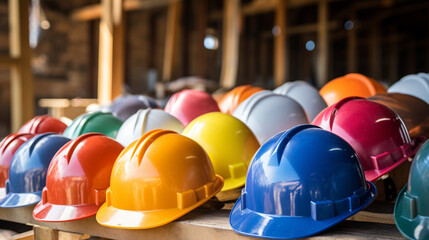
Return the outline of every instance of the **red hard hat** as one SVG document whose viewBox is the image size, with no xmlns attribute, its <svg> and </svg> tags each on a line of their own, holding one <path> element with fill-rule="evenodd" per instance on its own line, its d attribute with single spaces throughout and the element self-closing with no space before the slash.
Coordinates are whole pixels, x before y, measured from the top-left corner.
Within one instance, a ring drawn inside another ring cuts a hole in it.
<svg viewBox="0 0 429 240">
<path fill-rule="evenodd" d="M 37 116 L 25 123 L 18 131 L 18 133 L 28 133 L 37 134 L 50 132 L 59 133 L 59 134 L 63 133 L 67 125 L 59 120 L 48 115 L 45 115 L 41 116 Z"/>
<path fill-rule="evenodd" d="M 33 212 L 33 216 L 37 221 L 56 222 L 73 221 L 95 215 L 99 207 L 105 202 L 106 190 L 109 186 L 111 173 L 113 165 L 117 157 L 123 149 L 123 146 L 114 140 L 102 134 L 96 133 L 87 133 L 64 145 L 53 158 L 48 170 L 46 182 L 46 186 L 43 190 L 42 195 L 42 200 L 38 203 Z"/>
<path fill-rule="evenodd" d="M 185 126 L 189 124 L 192 120 L 203 114 L 211 112 L 220 112 L 219 108 L 216 102 L 211 95 L 206 92 L 198 90 L 190 90 L 186 89 L 188 90 L 183 90 L 173 95 L 169 100 L 166 105 L 164 110 L 172 115 L 178 119 Z"/>
<path fill-rule="evenodd" d="M 344 139 L 354 148 L 358 155 L 367 180 L 373 181 L 390 171 L 414 155 L 422 144 L 421 139 L 418 138 L 411 140 L 405 125 L 398 115 L 387 106 L 361 98 L 354 97 L 344 99 L 322 111 L 314 120 L 313 124 L 317 125 L 336 134 Z"/>
<path fill-rule="evenodd" d="M 3 139 L 0 143 L 0 188 L 5 188 L 5 182 L 8 178 L 8 172 L 11 161 L 13 156 L 20 146 L 25 142 L 34 136 L 34 134 L 30 134 L 26 133 L 22 134 L 12 133 Z M 4 197 L 0 196 L 0 199 Z"/>
</svg>

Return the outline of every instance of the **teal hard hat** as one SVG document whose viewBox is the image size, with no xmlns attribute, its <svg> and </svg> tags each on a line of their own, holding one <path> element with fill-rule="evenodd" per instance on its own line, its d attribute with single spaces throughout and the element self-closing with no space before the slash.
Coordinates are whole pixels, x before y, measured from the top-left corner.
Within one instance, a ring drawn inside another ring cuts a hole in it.
<svg viewBox="0 0 429 240">
<path fill-rule="evenodd" d="M 429 141 L 426 141 L 416 154 L 411 167 L 409 175 L 408 183 L 400 192 L 396 201 L 394 211 L 395 224 L 402 234 L 411 239 L 429 239 L 429 162 Z"/>
<path fill-rule="evenodd" d="M 91 113 L 86 113 L 79 116 L 73 120 L 72 124 L 65 129 L 63 135 L 69 138 L 74 139 L 86 133 L 94 132 L 103 134 L 108 136 L 112 138 L 116 137 L 118 131 L 122 124 L 121 120 L 115 117 L 111 113 L 97 112 L 93 112 Z"/>
</svg>

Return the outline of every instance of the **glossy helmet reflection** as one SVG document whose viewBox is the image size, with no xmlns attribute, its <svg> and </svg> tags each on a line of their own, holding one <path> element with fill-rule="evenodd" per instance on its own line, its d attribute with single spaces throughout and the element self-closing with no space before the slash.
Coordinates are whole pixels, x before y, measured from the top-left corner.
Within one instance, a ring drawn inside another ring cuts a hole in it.
<svg viewBox="0 0 429 240">
<path fill-rule="evenodd" d="M 237 107 L 239 105 L 245 100 L 254 94 L 263 90 L 262 88 L 256 87 L 249 85 L 242 85 L 244 86 L 240 86 L 236 87 L 224 95 L 218 104 L 221 111 L 221 112 L 225 113 L 232 114 Z"/>
<path fill-rule="evenodd" d="M 429 164 L 429 141 L 426 141 L 416 155 L 412 163 L 409 175 L 408 183 L 400 192 L 396 201 L 394 211 L 395 222 L 397 227 L 403 235 L 410 239 L 429 239 L 429 185 L 427 184 L 428 180 Z"/>
<path fill-rule="evenodd" d="M 301 125 L 284 132 L 279 133 L 262 145 L 252 160 L 247 176 L 245 188 L 231 211 L 229 220 L 233 230 L 244 235 L 272 239 L 287 239 L 308 237 L 323 231 L 344 220 L 361 210 L 374 200 L 376 193 L 375 185 L 366 181 L 357 155 L 351 146 L 341 138 L 332 133 L 312 125 Z"/>
<path fill-rule="evenodd" d="M 180 121 L 170 114 L 162 110 L 156 109 L 144 109 L 139 111 L 127 119 L 122 125 L 115 139 L 124 146 L 128 146 L 130 144 L 134 141 L 138 139 L 147 132 L 156 129 L 163 129 L 175 131 L 181 133 L 184 127 Z"/>
<path fill-rule="evenodd" d="M 185 126 L 189 124 L 192 120 L 203 114 L 211 112 L 220 112 L 219 108 L 216 102 L 211 95 L 203 91 L 197 90 L 190 90 L 186 89 L 179 92 L 173 95 L 169 100 L 166 105 L 164 110 L 172 115 L 178 119 Z"/>
<path fill-rule="evenodd" d="M 412 74 L 406 76 L 402 78 L 397 82 L 391 86 L 388 90 L 389 93 L 394 93 L 394 92 L 406 94 L 414 96 L 419 98 L 429 104 L 429 79 L 424 77 L 421 75 Z"/>
<path fill-rule="evenodd" d="M 72 139 L 74 139 L 83 134 L 88 133 L 95 132 L 104 134 L 112 138 L 116 137 L 118 131 L 122 124 L 121 120 L 113 116 L 109 113 L 97 112 L 93 112 L 91 113 L 86 113 L 81 115 L 73 120 L 72 124 L 66 128 L 63 135 Z"/>
<path fill-rule="evenodd" d="M 33 211 L 33 216 L 37 221 L 54 222 L 73 221 L 95 215 L 98 209 L 105 201 L 106 191 L 110 182 L 110 176 L 114 162 L 123 148 L 118 142 L 104 135 L 97 133 L 87 133 L 68 143 L 60 149 L 53 159 L 49 167 L 45 188 L 43 188 L 42 199 L 37 205 Z"/>
<path fill-rule="evenodd" d="M 336 134 L 344 139 L 354 148 L 358 155 L 367 180 L 373 181 L 392 170 L 409 158 L 413 156 L 421 145 L 421 138 L 411 140 L 405 125 L 398 115 L 392 110 L 384 105 L 361 98 L 352 97 L 344 99 L 321 112 L 312 123 Z"/>
<path fill-rule="evenodd" d="M 236 118 L 228 114 L 217 112 L 205 114 L 193 120 L 184 130 L 182 134 L 198 142 L 204 149 L 210 158 L 216 173 L 223 177 L 225 183 L 222 191 L 229 190 L 240 187 L 244 185 L 247 169 L 253 155 L 260 146 L 252 131 L 242 122 Z"/>
<path fill-rule="evenodd" d="M 26 141 L 16 152 L 12 159 L 9 170 L 9 177 L 6 183 L 6 196 L 0 203 L 0 208 L 6 208 L 21 207 L 35 204 L 41 200 L 42 190 L 46 183 L 46 177 L 48 168 L 51 161 L 54 156 L 59 149 L 70 140 L 62 135 L 51 133 L 46 133 L 44 134 L 40 134 Z"/>
<path fill-rule="evenodd" d="M 269 91 L 265 91 L 254 94 L 237 107 L 233 114 L 233 116 L 241 120 L 250 128 L 257 138 L 261 145 L 271 137 L 280 132 L 301 124 L 308 124 L 309 122 L 308 118 L 304 110 L 299 103 L 289 97 L 282 95 L 273 93 Z"/>
<path fill-rule="evenodd" d="M 294 81 L 292 82 L 288 82 L 277 88 L 272 92 L 279 94 L 287 96 L 293 99 L 299 103 L 303 108 L 308 116 L 311 122 L 323 109 L 327 107 L 326 103 L 315 87 L 308 83 L 304 81 Z"/>
<path fill-rule="evenodd" d="M 154 108 L 160 108 L 160 107 L 156 100 L 148 96 L 140 95 L 124 95 L 114 99 L 110 107 L 110 111 L 112 112 L 112 115 L 118 118 L 122 121 L 124 121 L 141 109 Z"/>
<path fill-rule="evenodd" d="M 26 133 L 37 134 L 50 132 L 59 133 L 63 133 L 67 126 L 67 125 L 59 120 L 48 115 L 44 115 L 40 116 L 37 116 L 25 123 L 18 131 L 18 133 Z"/>
<path fill-rule="evenodd" d="M 117 159 L 113 167 L 110 184 L 106 194 L 106 201 L 97 212 L 96 219 L 101 225 L 118 228 L 137 229 L 153 228 L 164 225 L 184 215 L 202 204 L 219 192 L 223 185 L 223 179 L 214 173 L 213 168 L 207 155 L 201 146 L 191 139 L 172 131 L 159 129 L 150 131 L 124 149 Z"/>
<path fill-rule="evenodd" d="M 328 106 L 330 106 L 347 97 L 357 96 L 358 97 L 368 97 L 374 95 L 378 93 L 385 93 L 386 89 L 380 83 L 373 79 L 367 77 L 361 74 L 356 73 L 352 73 L 332 80 L 323 86 L 319 92 L 326 102 Z"/>
</svg>

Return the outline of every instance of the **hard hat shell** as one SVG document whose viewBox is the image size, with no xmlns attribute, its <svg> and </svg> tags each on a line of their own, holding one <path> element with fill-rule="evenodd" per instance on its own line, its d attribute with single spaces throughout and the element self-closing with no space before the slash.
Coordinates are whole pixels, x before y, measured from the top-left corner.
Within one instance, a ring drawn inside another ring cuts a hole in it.
<svg viewBox="0 0 429 240">
<path fill-rule="evenodd" d="M 408 184 L 402 189 L 397 198 L 395 205 L 394 212 L 395 222 L 397 227 L 403 235 L 410 239 L 429 239 L 429 187 L 428 183 L 429 159 L 429 141 L 426 141 L 416 155 L 412 163 L 409 175 Z"/>
<path fill-rule="evenodd" d="M 114 99 L 110 107 L 110 111 L 112 112 L 112 115 L 118 118 L 122 121 L 124 121 L 140 109 L 155 108 L 160 108 L 160 107 L 156 100 L 148 96 L 142 95 L 124 95 Z"/>
<path fill-rule="evenodd" d="M 54 156 L 59 149 L 71 139 L 69 139 L 59 134 L 51 133 L 45 133 L 37 135 L 23 143 L 12 158 L 9 170 L 9 177 L 6 183 L 6 196 L 0 203 L 0 208 L 8 208 L 21 207 L 35 204 L 41 200 L 42 190 L 46 183 L 46 177 L 48 168 L 51 161 Z"/>
<path fill-rule="evenodd" d="M 314 119 L 313 124 L 317 125 L 336 134 L 344 139 L 354 148 L 358 155 L 367 180 L 373 181 L 390 171 L 414 155 L 421 145 L 420 139 L 411 139 L 403 122 L 397 114 L 387 106 L 361 98 L 351 97 L 342 100 L 324 110 Z"/>
<path fill-rule="evenodd" d="M 156 129 L 162 129 L 175 131 L 181 133 L 184 128 L 183 124 L 172 115 L 162 110 L 148 108 L 150 109 L 146 109 L 140 110 L 125 121 L 120 128 L 116 137 L 116 140 L 124 146 L 127 146 L 147 132 Z"/>
<path fill-rule="evenodd" d="M 380 83 L 373 79 L 367 77 L 361 74 L 356 73 L 353 73 L 334 79 L 323 86 L 319 92 L 326 102 L 328 106 L 330 106 L 347 97 L 355 96 L 360 97 L 368 97 L 374 95 L 378 93 L 385 93 L 386 89 Z"/>
<path fill-rule="evenodd" d="M 95 132 L 104 134 L 112 138 L 116 137 L 118 131 L 122 124 L 121 120 L 115 117 L 110 113 L 98 112 L 93 112 L 91 113 L 86 113 L 81 115 L 74 119 L 71 125 L 66 128 L 63 135 L 69 138 L 74 139 L 83 134 L 88 133 Z"/>
<path fill-rule="evenodd" d="M 225 113 L 232 114 L 237 107 L 239 105 L 245 100 L 251 96 L 256 93 L 264 90 L 264 89 L 257 87 L 256 87 L 249 85 L 242 85 L 244 86 L 240 86 L 236 87 L 224 95 L 221 99 L 218 104 L 221 111 L 221 112 Z"/>
<path fill-rule="evenodd" d="M 245 186 L 240 197 L 235 204 L 230 214 L 229 220 L 233 230 L 244 235 L 272 239 L 280 239 L 301 238 L 311 236 L 327 229 L 353 215 L 371 203 L 375 199 L 376 191 L 374 184 L 365 181 L 364 175 L 356 153 L 350 145 L 342 139 L 334 134 L 311 125 L 301 125 L 276 135 L 263 144 L 254 157 L 249 168 Z"/>
<path fill-rule="evenodd" d="M 80 219 L 95 215 L 99 207 L 104 203 L 107 189 L 110 183 L 110 177 L 113 165 L 117 157 L 124 147 L 114 140 L 104 135 L 97 133 L 87 133 L 71 141 L 61 148 L 52 160 L 48 170 L 46 185 L 43 189 L 42 196 L 42 200 L 38 203 L 33 211 L 33 216 L 37 221 L 52 222 L 58 222 L 71 221 Z"/>
<path fill-rule="evenodd" d="M 277 88 L 272 92 L 279 94 L 287 96 L 293 99 L 299 103 L 303 108 L 307 114 L 311 122 L 321 111 L 327 107 L 326 103 L 315 87 L 308 83 L 304 81 L 294 81 L 292 82 L 288 82 Z"/>
<path fill-rule="evenodd" d="M 389 88 L 388 87 L 388 92 L 391 93 L 395 92 L 400 93 L 411 95 L 419 98 L 429 104 L 429 79 L 423 77 L 415 74 L 411 74 L 404 77 L 394 84 Z"/>
<path fill-rule="evenodd" d="M 168 223 L 182 216 L 201 205 L 219 192 L 223 185 L 223 179 L 214 173 L 213 168 L 207 155 L 201 146 L 194 141 L 173 131 L 156 129 L 147 133 L 124 149 L 117 159 L 113 167 L 110 184 L 106 194 L 106 201 L 97 212 L 96 219 L 101 225 L 118 228 L 139 229 L 154 228 Z"/>
<path fill-rule="evenodd" d="M 242 122 L 238 119 L 230 115 L 218 112 L 205 114 L 193 120 L 184 130 L 182 134 L 196 141 L 202 146 L 209 156 L 214 168 L 215 173 L 221 176 L 225 182 L 222 191 L 230 190 L 244 185 L 247 169 L 250 162 L 254 154 L 260 146 L 252 131 Z"/>
<path fill-rule="evenodd" d="M 185 126 L 189 124 L 192 120 L 203 114 L 211 112 L 220 112 L 219 108 L 216 102 L 211 95 L 206 92 L 199 90 L 190 90 L 186 89 L 174 94 L 169 100 L 166 105 L 164 110 L 172 115 L 178 119 Z"/>
<path fill-rule="evenodd" d="M 3 139 L 0 143 L 0 200 L 5 197 L 5 182 L 8 178 L 8 173 L 10 164 L 13 156 L 20 146 L 25 142 L 34 136 L 34 134 L 23 133 L 25 134 L 12 133 Z"/>
<path fill-rule="evenodd" d="M 270 91 L 264 91 L 254 94 L 237 107 L 233 114 L 233 116 L 244 122 L 253 132 L 261 145 L 271 137 L 280 132 L 301 124 L 308 124 L 309 120 L 304 110 L 299 103 L 291 98 L 284 95 L 276 94 Z"/>
<path fill-rule="evenodd" d="M 429 136 L 429 106 L 427 103 L 420 99 L 411 95 L 404 94 L 398 93 L 384 93 L 382 94 L 378 94 L 368 98 L 367 99 L 387 106 L 396 112 L 403 121 L 406 126 L 411 137 L 424 136 Z"/>
<path fill-rule="evenodd" d="M 44 115 L 40 116 L 37 116 L 26 122 L 18 131 L 18 133 L 26 133 L 37 134 L 50 132 L 59 133 L 63 133 L 67 126 L 67 125 L 59 120 L 48 115 Z"/>
</svg>

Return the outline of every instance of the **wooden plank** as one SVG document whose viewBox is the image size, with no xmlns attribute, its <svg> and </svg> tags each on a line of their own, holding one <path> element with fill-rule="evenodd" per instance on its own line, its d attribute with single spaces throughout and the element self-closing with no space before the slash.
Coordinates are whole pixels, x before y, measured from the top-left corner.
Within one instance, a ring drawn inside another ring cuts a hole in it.
<svg viewBox="0 0 429 240">
<path fill-rule="evenodd" d="M 165 83 L 171 80 L 173 68 L 174 57 L 176 42 L 179 38 L 179 33 L 181 13 L 181 2 L 177 1 L 172 1 L 168 7 L 167 18 L 166 31 L 165 36 L 166 38 L 164 47 L 164 51 L 162 79 Z"/>
<path fill-rule="evenodd" d="M 45 227 L 41 226 L 34 226 L 34 239 L 37 240 L 58 240 L 58 231 L 52 228 Z"/>
<path fill-rule="evenodd" d="M 328 0 L 320 0 L 318 7 L 318 29 L 316 46 L 317 50 L 317 61 L 316 65 L 317 73 L 317 77 L 316 81 L 318 86 L 319 87 L 323 86 L 328 80 L 328 67 L 329 53 L 328 30 L 329 32 L 328 25 Z"/>
<path fill-rule="evenodd" d="M 16 131 L 28 120 L 34 116 L 34 85 L 32 75 L 30 62 L 31 60 L 31 50 L 29 44 L 29 0 L 25 0 L 19 1 L 9 0 L 9 17 L 10 57 L 19 61 L 11 69 L 11 124 L 12 132 Z"/>
<path fill-rule="evenodd" d="M 286 80 L 286 74 L 288 65 L 286 57 L 287 45 L 286 40 L 287 42 L 286 34 L 287 30 L 286 17 L 286 0 L 277 0 L 277 6 L 275 14 L 275 26 L 278 30 L 274 38 L 274 79 L 276 87 L 281 86 Z"/>
<path fill-rule="evenodd" d="M 229 89 L 235 86 L 237 74 L 238 66 L 239 49 L 240 21 L 241 12 L 240 7 L 240 0 L 224 0 L 224 13 L 223 28 L 222 59 L 221 76 L 220 85 L 225 88 Z"/>
<path fill-rule="evenodd" d="M 34 230 L 29 230 L 31 231 L 28 231 L 18 234 L 12 236 L 12 239 L 15 240 L 34 240 Z"/>
<path fill-rule="evenodd" d="M 100 104 L 107 104 L 111 102 L 113 98 L 114 98 L 122 93 L 124 78 L 124 18 L 122 8 L 122 0 L 103 0 L 103 15 L 100 22 L 99 49 L 98 80 L 98 100 Z"/>
</svg>

